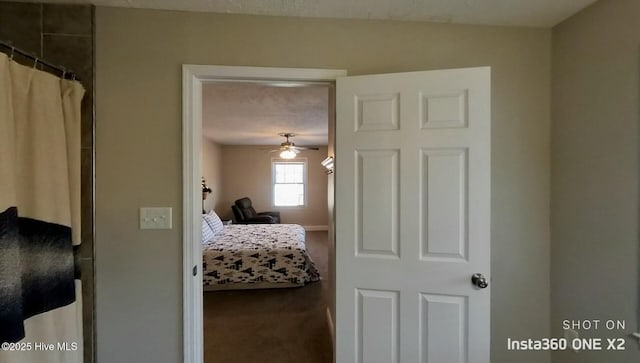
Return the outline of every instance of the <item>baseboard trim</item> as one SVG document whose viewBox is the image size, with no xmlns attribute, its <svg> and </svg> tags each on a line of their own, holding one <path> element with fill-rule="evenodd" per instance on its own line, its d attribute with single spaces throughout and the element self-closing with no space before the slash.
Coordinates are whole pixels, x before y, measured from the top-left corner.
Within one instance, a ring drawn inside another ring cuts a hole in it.
<svg viewBox="0 0 640 363">
<path fill-rule="evenodd" d="M 326 314 L 327 324 L 329 329 L 331 341 L 332 348 L 335 353 L 335 334 L 334 325 L 330 309 L 328 306 L 326 310 Z"/>
<path fill-rule="evenodd" d="M 307 231 L 328 231 L 328 225 L 307 225 L 305 226 L 302 227 Z"/>
</svg>

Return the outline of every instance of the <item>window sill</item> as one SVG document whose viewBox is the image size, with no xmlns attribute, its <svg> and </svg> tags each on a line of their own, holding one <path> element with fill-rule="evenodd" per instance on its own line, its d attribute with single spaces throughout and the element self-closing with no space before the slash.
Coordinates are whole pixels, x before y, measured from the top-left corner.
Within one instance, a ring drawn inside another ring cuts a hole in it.
<svg viewBox="0 0 640 363">
<path fill-rule="evenodd" d="M 287 210 L 304 209 L 308 206 L 304 205 L 298 206 L 282 206 L 272 205 L 272 209 Z"/>
</svg>

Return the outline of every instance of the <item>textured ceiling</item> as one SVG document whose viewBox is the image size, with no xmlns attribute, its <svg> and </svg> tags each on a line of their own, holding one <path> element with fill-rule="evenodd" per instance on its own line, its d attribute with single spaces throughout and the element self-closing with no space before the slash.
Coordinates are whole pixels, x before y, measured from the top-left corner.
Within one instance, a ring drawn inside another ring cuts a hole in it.
<svg viewBox="0 0 640 363">
<path fill-rule="evenodd" d="M 291 87 L 280 87 L 263 84 L 239 83 L 208 83 L 203 86 L 203 135 L 219 144 L 232 145 L 278 145 L 285 140 L 277 134 L 291 132 L 298 134 L 293 140 L 298 145 L 327 145 L 328 137 L 328 86 L 319 84 Z"/>
<path fill-rule="evenodd" d="M 307 17 L 404 20 L 453 23 L 542 27 L 552 27 L 596 0 L 181 0 L 43 0 L 47 2 L 70 3 L 91 3 L 102 6 L 127 7 L 243 14 Z"/>
</svg>

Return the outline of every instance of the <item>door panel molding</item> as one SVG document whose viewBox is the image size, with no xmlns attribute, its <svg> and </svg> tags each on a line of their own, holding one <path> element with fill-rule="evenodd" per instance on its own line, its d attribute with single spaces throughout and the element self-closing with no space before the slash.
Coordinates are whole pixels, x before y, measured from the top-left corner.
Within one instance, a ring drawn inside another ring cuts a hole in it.
<svg viewBox="0 0 640 363">
<path fill-rule="evenodd" d="M 442 363 L 490 363 L 490 286 L 481 290 L 471 283 L 471 275 L 482 272 L 490 282 L 490 176 L 491 170 L 490 67 L 346 77 L 337 79 L 336 113 L 336 154 L 336 363 L 390 361 Z"/>
</svg>

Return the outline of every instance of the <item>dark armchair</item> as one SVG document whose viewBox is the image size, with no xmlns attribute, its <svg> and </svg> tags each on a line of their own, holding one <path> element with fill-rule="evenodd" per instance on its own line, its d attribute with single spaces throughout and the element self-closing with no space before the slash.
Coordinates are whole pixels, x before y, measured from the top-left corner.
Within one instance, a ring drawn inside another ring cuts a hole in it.
<svg viewBox="0 0 640 363">
<path fill-rule="evenodd" d="M 280 223 L 280 212 L 276 211 L 261 212 L 257 213 L 253 207 L 250 199 L 246 197 L 235 201 L 235 204 L 231 206 L 237 224 L 273 224 Z"/>
</svg>

